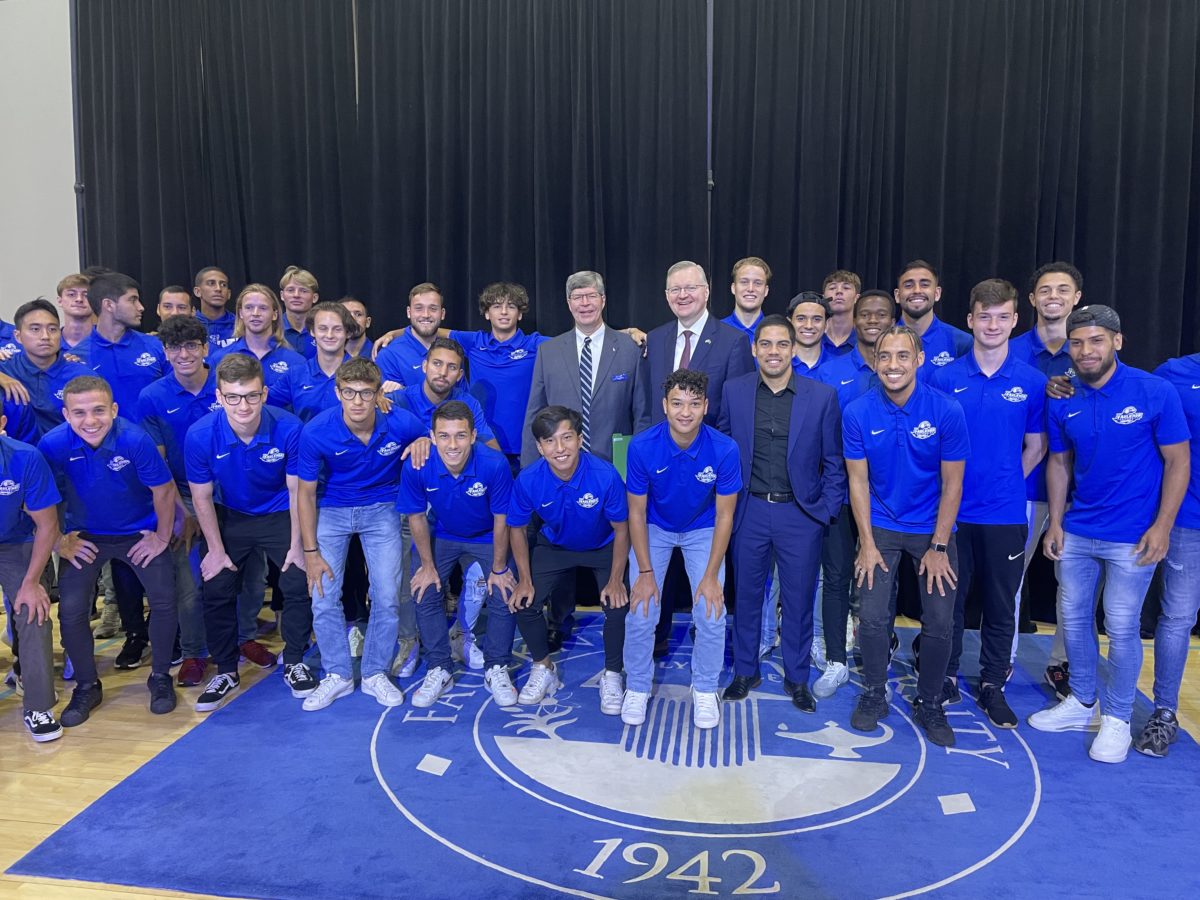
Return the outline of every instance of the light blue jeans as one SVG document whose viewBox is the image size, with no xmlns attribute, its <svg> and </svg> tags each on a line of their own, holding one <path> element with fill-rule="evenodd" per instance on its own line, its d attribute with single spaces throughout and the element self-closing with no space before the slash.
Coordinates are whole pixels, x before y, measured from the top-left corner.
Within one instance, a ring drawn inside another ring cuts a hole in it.
<svg viewBox="0 0 1200 900">
<path fill-rule="evenodd" d="M 371 613 L 363 648 L 361 674 L 363 678 L 387 670 L 393 658 L 397 639 L 399 602 L 398 587 L 401 575 L 402 545 L 400 516 L 390 501 L 358 507 L 323 507 L 318 510 L 317 539 L 321 555 L 333 571 L 332 580 L 327 575 L 322 582 L 323 594 L 315 589 L 312 594 L 313 622 L 325 672 L 352 679 L 352 664 L 346 635 L 344 610 L 340 600 L 350 536 L 356 533 L 360 536 L 369 573 Z"/>
<path fill-rule="evenodd" d="M 681 533 L 666 531 L 653 524 L 648 524 L 650 562 L 660 597 L 645 609 L 630 612 L 626 619 L 624 658 L 627 689 L 648 694 L 652 688 L 654 668 L 653 659 L 654 631 L 661 613 L 661 590 L 673 549 L 679 547 L 683 554 L 686 572 L 693 591 L 698 588 L 708 564 L 714 528 L 709 527 Z M 704 597 L 699 597 L 694 602 L 692 612 L 696 632 L 691 662 L 692 685 L 698 692 L 716 692 L 724 660 L 726 614 L 724 608 L 716 619 L 707 617 Z M 635 581 L 638 568 L 636 556 L 631 549 L 630 570 Z M 724 585 L 724 563 L 722 559 L 717 581 Z"/>
<path fill-rule="evenodd" d="M 1170 548 L 1164 562 L 1162 606 L 1155 634 L 1154 704 L 1156 708 L 1176 710 L 1178 705 L 1178 694 L 1188 655 L 1191 629 L 1195 625 L 1200 604 L 1200 530 L 1178 527 L 1173 528 L 1170 537 Z"/>
<path fill-rule="evenodd" d="M 1098 584 L 1103 577 L 1103 602 L 1109 647 L 1108 659 L 1110 676 L 1100 704 L 1102 713 L 1129 722 L 1143 657 L 1140 635 L 1140 615 L 1145 596 L 1156 567 L 1138 565 L 1134 554 L 1135 544 L 1110 542 L 1083 537 L 1067 532 L 1064 537 L 1064 546 L 1060 562 L 1060 581 L 1062 592 L 1062 618 L 1060 626 L 1064 633 L 1070 668 L 1070 690 L 1081 702 L 1088 703 L 1096 699 L 1099 649 L 1094 627 Z"/>
<path fill-rule="evenodd" d="M 764 599 L 760 643 L 761 647 L 774 647 L 780 625 L 778 612 L 780 589 L 778 565 L 774 565 L 772 570 Z M 823 573 L 819 572 L 814 599 L 814 640 L 823 639 L 822 593 L 823 581 Z"/>
</svg>

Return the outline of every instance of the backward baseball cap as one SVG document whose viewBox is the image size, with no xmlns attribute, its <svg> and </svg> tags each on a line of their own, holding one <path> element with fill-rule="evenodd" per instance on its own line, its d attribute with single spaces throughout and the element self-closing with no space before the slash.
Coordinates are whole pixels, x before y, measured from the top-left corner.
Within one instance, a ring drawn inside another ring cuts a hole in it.
<svg viewBox="0 0 1200 900">
<path fill-rule="evenodd" d="M 1066 329 L 1068 336 L 1074 329 L 1095 326 L 1102 327 L 1116 333 L 1121 333 L 1121 323 L 1117 312 L 1108 306 L 1100 304 L 1091 304 L 1075 309 L 1069 316 Z"/>
</svg>

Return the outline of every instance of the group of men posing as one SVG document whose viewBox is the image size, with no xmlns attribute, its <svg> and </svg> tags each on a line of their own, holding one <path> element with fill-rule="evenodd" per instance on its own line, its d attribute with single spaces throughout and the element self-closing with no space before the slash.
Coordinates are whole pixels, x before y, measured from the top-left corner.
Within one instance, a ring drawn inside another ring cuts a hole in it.
<svg viewBox="0 0 1200 900">
<path fill-rule="evenodd" d="M 761 686 L 760 659 L 774 647 L 777 603 L 785 692 L 803 713 L 848 683 L 847 630 L 856 609 L 863 678 L 850 726 L 869 733 L 889 711 L 897 574 L 902 564 L 915 568 L 922 606 L 913 717 L 933 744 L 955 744 L 943 707 L 958 701 L 965 600 L 973 585 L 983 606 L 977 701 L 996 727 L 1018 727 L 1003 690 L 1012 670 L 1020 583 L 1040 537 L 1059 574 L 1058 634 L 1046 676 L 1059 702 L 1027 717 L 1039 731 L 1096 730 L 1091 758 L 1120 763 L 1131 747 L 1162 757 L 1176 736 L 1178 692 L 1200 595 L 1200 488 L 1190 464 L 1200 440 L 1200 354 L 1167 362 L 1152 375 L 1121 363 L 1121 321 L 1109 306 L 1079 306 L 1083 277 L 1070 263 L 1049 263 L 1031 278 L 1032 328 L 1011 339 L 1024 305 L 1011 283 L 990 278 L 972 288 L 966 334 L 936 317 L 941 291 L 934 265 L 917 259 L 901 269 L 894 292 L 864 291 L 856 274 L 838 270 L 776 314 L 763 315 L 772 271 L 755 256 L 732 267 L 733 314 L 720 321 L 710 314 L 707 275 L 689 260 L 668 269 L 664 294 L 674 319 L 649 333 L 607 327 L 603 277 L 585 270 L 566 279 L 566 300 L 576 326 L 553 340 L 520 330 L 529 299 L 519 284 L 493 283 L 479 297 L 486 331 L 445 331 L 442 293 L 429 282 L 409 292 L 407 328 L 367 341 L 368 311 L 361 301 L 320 302 L 316 278 L 292 266 L 279 289 L 248 284 L 228 312 L 229 278 L 216 267 L 199 272 L 192 294 L 174 285 L 159 295 L 157 338 L 137 332 L 144 311 L 136 281 L 106 269 L 62 280 L 58 309 L 41 298 L 21 306 L 0 372 L 8 434 L 0 439 L 0 581 L 16 639 L 28 729 L 40 741 L 86 721 L 102 700 L 89 618 L 102 565 L 136 582 L 119 667 L 136 668 L 150 649 L 150 711 L 175 708 L 174 664 L 180 685 L 204 685 L 195 709 L 216 710 L 240 689 L 239 656 L 270 668 L 276 659 L 252 638 L 266 568 L 282 610 L 284 681 L 306 710 L 320 710 L 356 689 L 346 623 L 359 617 L 342 596 L 365 577 L 371 603 L 361 642 L 361 690 L 388 707 L 406 700 L 395 679 L 426 668 L 410 702 L 428 708 L 452 685 L 454 668 L 444 595 L 456 566 L 463 570 L 467 655 L 499 705 L 537 704 L 560 687 L 557 663 L 578 569 L 592 572 L 604 614 L 600 709 L 634 727 L 644 722 L 669 613 L 662 615 L 672 554 L 679 550 L 692 592 L 692 711 L 697 728 L 717 726 L 723 701 L 739 702 Z M 1158 561 L 1167 560 L 1156 645 L 1154 714 L 1134 740 L 1129 724 L 1142 658 L 1139 612 Z M 58 553 L 61 638 L 77 684 L 56 720 L 45 569 Z M 1111 674 L 1100 691 L 1094 610 L 1102 594 Z M 727 558 L 733 570 L 732 680 L 724 687 Z M 519 693 L 509 677 L 517 628 L 533 663 Z M 613 465 L 614 447 L 628 439 L 624 478 Z M 323 678 L 305 661 L 314 634 Z M 473 637 L 480 605 L 488 611 L 481 638 Z"/>
</svg>

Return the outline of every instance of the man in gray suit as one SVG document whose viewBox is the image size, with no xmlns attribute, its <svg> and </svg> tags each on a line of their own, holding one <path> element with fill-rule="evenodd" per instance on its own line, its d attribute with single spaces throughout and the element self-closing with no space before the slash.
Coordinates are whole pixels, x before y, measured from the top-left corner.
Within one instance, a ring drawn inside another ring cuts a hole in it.
<svg viewBox="0 0 1200 900">
<path fill-rule="evenodd" d="M 603 317 L 606 300 L 603 278 L 597 272 L 581 271 L 571 275 L 566 282 L 567 302 L 575 322 L 573 329 L 552 339 L 539 347 L 535 364 L 523 431 L 521 462 L 525 466 L 539 458 L 529 427 L 532 417 L 546 405 L 560 405 L 580 411 L 583 416 L 586 449 L 605 460 L 612 461 L 612 439 L 614 434 L 632 435 L 649 426 L 650 418 L 641 350 L 630 337 L 606 326 Z"/>
</svg>

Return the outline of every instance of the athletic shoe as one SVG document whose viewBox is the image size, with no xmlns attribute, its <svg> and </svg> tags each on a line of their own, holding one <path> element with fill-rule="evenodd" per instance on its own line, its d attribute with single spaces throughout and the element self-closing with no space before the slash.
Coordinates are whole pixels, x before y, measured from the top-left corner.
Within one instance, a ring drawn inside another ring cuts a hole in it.
<svg viewBox="0 0 1200 900">
<path fill-rule="evenodd" d="M 484 677 L 485 685 L 492 695 L 497 705 L 501 707 L 508 707 L 516 704 L 518 700 L 517 691 L 513 685 L 507 668 L 497 663 L 487 670 Z"/>
<path fill-rule="evenodd" d="M 1115 764 L 1125 762 L 1131 742 L 1130 723 L 1109 715 L 1100 715 L 1100 731 L 1089 749 L 1089 756 L 1096 761 Z"/>
<path fill-rule="evenodd" d="M 117 636 L 121 630 L 121 625 L 118 607 L 115 603 L 110 604 L 106 603 L 103 607 L 100 620 L 93 630 L 93 636 L 97 639 L 107 639 Z"/>
<path fill-rule="evenodd" d="M 136 635 L 127 637 L 121 650 L 116 657 L 115 668 L 128 670 L 138 668 L 149 655 L 149 643 L 143 638 Z M 64 678 L 68 677 L 64 668 Z"/>
<path fill-rule="evenodd" d="M 452 675 L 441 667 L 435 667 L 428 672 L 421 684 L 412 696 L 412 706 L 420 708 L 431 707 L 437 700 L 450 686 L 452 682 Z"/>
<path fill-rule="evenodd" d="M 1161 758 L 1167 756 L 1170 744 L 1176 741 L 1178 734 L 1178 721 L 1175 713 L 1167 709 L 1159 708 L 1154 711 L 1139 735 L 1133 742 L 1134 748 L 1144 754 Z"/>
<path fill-rule="evenodd" d="M 404 692 L 392 682 L 386 673 L 378 672 L 362 679 L 361 686 L 362 692 L 375 698 L 378 703 L 386 707 L 396 707 L 403 704 L 405 697 Z"/>
<path fill-rule="evenodd" d="M 197 712 L 210 712 L 220 708 L 234 696 L 240 689 L 240 676 L 236 673 L 221 673 L 214 677 L 197 699 L 194 707 Z"/>
<path fill-rule="evenodd" d="M 331 672 L 325 676 L 315 690 L 304 699 L 302 706 L 303 711 L 316 711 L 326 708 L 339 698 L 354 693 L 354 683 L 352 679 L 345 678 Z"/>
<path fill-rule="evenodd" d="M 849 678 L 849 671 L 846 663 L 834 662 L 829 662 L 824 672 L 813 685 L 812 692 L 819 699 L 824 699 L 833 696 L 837 688 L 847 683 Z"/>
<path fill-rule="evenodd" d="M 890 666 L 899 648 L 899 639 L 893 630 L 890 637 L 888 665 Z M 914 653 L 914 666 L 916 667 L 918 662 Z M 914 640 L 915 644 L 919 639 L 919 635 Z"/>
<path fill-rule="evenodd" d="M 153 714 L 160 715 L 169 713 L 175 709 L 177 701 L 173 681 L 169 673 L 161 674 L 152 673 L 147 680 L 147 685 L 150 695 L 150 710 Z"/>
<path fill-rule="evenodd" d="M 351 658 L 361 658 L 363 651 L 363 645 L 365 641 L 365 636 L 359 625 L 353 625 L 348 628 L 347 636 Z"/>
<path fill-rule="evenodd" d="M 182 664 L 184 657 L 181 646 L 179 633 L 177 631 L 172 650 L 172 656 L 170 666 L 173 668 Z"/>
<path fill-rule="evenodd" d="M 811 657 L 812 665 L 820 671 L 824 671 L 828 664 L 825 641 L 823 637 L 815 637 L 812 644 Z"/>
<path fill-rule="evenodd" d="M 485 666 L 485 657 L 478 645 L 478 641 L 473 633 L 468 632 L 464 634 L 464 655 L 465 661 L 469 669 L 477 671 L 483 670 Z"/>
<path fill-rule="evenodd" d="M 75 680 L 75 673 L 73 664 L 69 656 L 64 654 L 63 681 Z"/>
<path fill-rule="evenodd" d="M 961 702 L 962 698 L 961 692 L 957 683 L 957 679 L 952 677 L 946 677 L 943 682 L 940 698 L 941 705 L 955 705 Z"/>
<path fill-rule="evenodd" d="M 624 693 L 620 714 L 623 723 L 632 726 L 640 726 L 645 722 L 646 710 L 650 694 L 646 692 L 633 691 L 627 689 Z"/>
<path fill-rule="evenodd" d="M 623 698 L 624 692 L 623 681 L 621 673 L 605 670 L 601 676 L 600 691 L 600 708 L 603 715 L 621 715 Z"/>
<path fill-rule="evenodd" d="M 419 646 L 416 638 L 404 638 L 399 641 L 397 653 L 391 668 L 391 675 L 400 678 L 408 678 L 413 675 L 419 663 Z"/>
<path fill-rule="evenodd" d="M 692 691 L 693 711 L 693 723 L 697 729 L 706 730 L 714 728 L 720 723 L 720 698 L 716 692 L 705 692 L 699 691 L 693 687 Z"/>
<path fill-rule="evenodd" d="M 200 658 L 190 657 L 183 660 L 176 677 L 178 686 L 185 687 L 197 686 L 203 681 L 208 662 L 207 658 Z"/>
<path fill-rule="evenodd" d="M 1045 682 L 1054 690 L 1056 698 L 1061 701 L 1070 696 L 1069 677 L 1069 662 L 1064 662 L 1060 665 L 1051 665 L 1046 668 L 1044 675 Z"/>
<path fill-rule="evenodd" d="M 979 706 L 984 710 L 992 724 L 999 728 L 1014 729 L 1018 726 L 1018 718 L 1009 705 L 1004 694 L 1003 685 L 983 684 L 979 696 Z"/>
<path fill-rule="evenodd" d="M 1073 694 L 1049 709 L 1040 711 L 1029 716 L 1027 721 L 1036 730 L 1050 732 L 1060 732 L 1072 730 L 1091 731 L 1098 729 L 1100 725 L 1099 705 L 1095 703 L 1090 707 L 1084 706 Z"/>
<path fill-rule="evenodd" d="M 20 675 L 15 670 L 11 670 L 5 675 L 4 683 L 10 686 L 17 697 L 24 697 L 23 685 Z"/>
<path fill-rule="evenodd" d="M 71 698 L 61 716 L 61 723 L 66 727 L 74 727 L 82 724 L 88 720 L 91 711 L 101 705 L 103 694 L 101 683 L 97 681 L 89 684 L 77 683 Z"/>
<path fill-rule="evenodd" d="M 912 703 L 914 721 L 924 730 L 929 741 L 937 746 L 950 747 L 955 746 L 955 736 L 948 724 L 944 710 L 940 702 L 927 702 L 918 697 Z"/>
<path fill-rule="evenodd" d="M 880 720 L 888 715 L 889 707 L 885 695 L 884 688 L 867 688 L 859 696 L 850 719 L 851 727 L 858 731 L 865 732 L 870 732 L 875 730 Z"/>
<path fill-rule="evenodd" d="M 304 662 L 285 665 L 284 676 L 285 682 L 291 690 L 292 696 L 299 699 L 310 696 L 318 686 L 318 682 L 311 670 Z"/>
<path fill-rule="evenodd" d="M 52 711 L 25 711 L 23 719 L 27 729 L 35 742 L 47 742 L 55 740 L 61 737 L 63 733 L 63 728 L 56 720 Z"/>
<path fill-rule="evenodd" d="M 561 685 L 553 666 L 534 664 L 525 684 L 518 695 L 517 702 L 522 705 L 533 705 L 538 704 L 548 695 L 552 696 Z"/>
<path fill-rule="evenodd" d="M 266 670 L 274 668 L 277 663 L 277 656 L 266 647 L 254 640 L 249 640 L 242 643 L 239 648 L 242 658 Z"/>
</svg>

